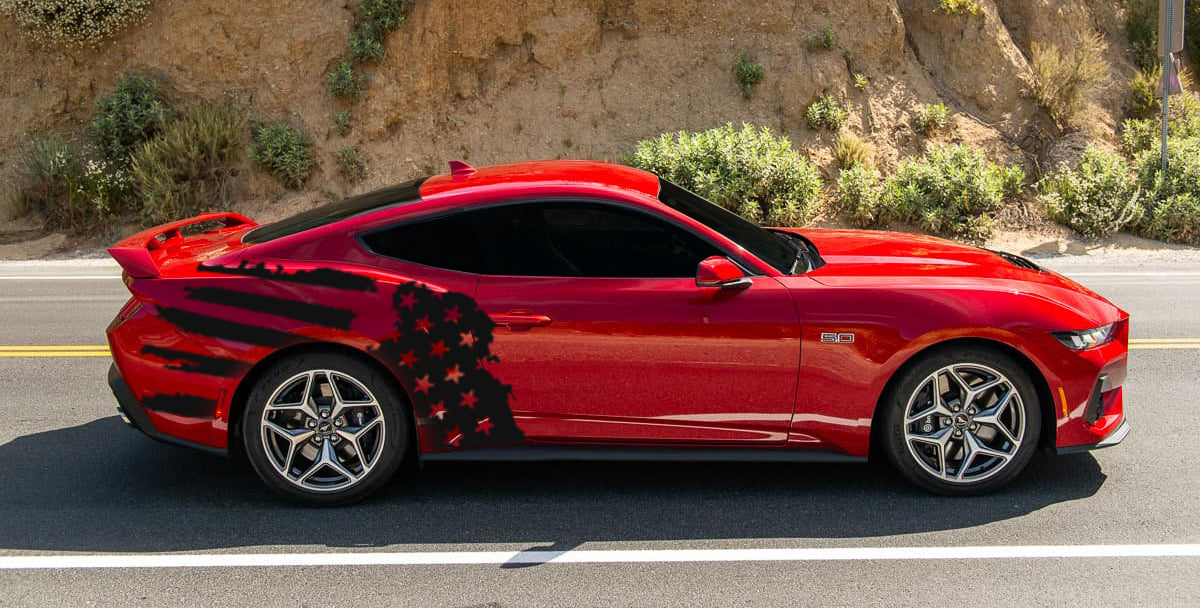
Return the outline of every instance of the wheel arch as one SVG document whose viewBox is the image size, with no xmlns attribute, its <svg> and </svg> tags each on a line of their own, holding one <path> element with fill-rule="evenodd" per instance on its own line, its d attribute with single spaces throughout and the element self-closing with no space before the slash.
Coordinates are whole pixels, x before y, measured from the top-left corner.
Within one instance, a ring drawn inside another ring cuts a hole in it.
<svg viewBox="0 0 1200 608">
<path fill-rule="evenodd" d="M 870 454 L 875 454 L 879 445 L 882 419 L 881 413 L 885 401 L 903 374 L 914 365 L 934 353 L 956 347 L 973 346 L 997 351 L 1009 357 L 1021 366 L 1029 376 L 1034 386 L 1042 415 L 1040 434 L 1038 445 L 1042 447 L 1053 447 L 1056 427 L 1055 402 L 1046 377 L 1034 362 L 1018 349 L 1004 342 L 990 338 L 964 337 L 945 340 L 929 345 L 914 353 L 894 370 L 879 395 L 872 413 L 871 423 Z"/>
<path fill-rule="evenodd" d="M 242 455 L 241 428 L 242 414 L 247 404 L 247 399 L 255 384 L 266 370 L 279 361 L 292 356 L 319 352 L 342 354 L 363 362 L 370 366 L 390 381 L 399 394 L 406 400 L 403 409 L 409 423 L 410 433 L 408 448 L 413 454 L 419 454 L 419 434 L 416 423 L 412 397 L 402 381 L 381 361 L 367 352 L 351 346 L 334 342 L 306 342 L 287 347 L 271 353 L 253 365 L 238 383 L 230 402 L 230 409 L 228 415 L 228 444 L 230 454 Z"/>
</svg>

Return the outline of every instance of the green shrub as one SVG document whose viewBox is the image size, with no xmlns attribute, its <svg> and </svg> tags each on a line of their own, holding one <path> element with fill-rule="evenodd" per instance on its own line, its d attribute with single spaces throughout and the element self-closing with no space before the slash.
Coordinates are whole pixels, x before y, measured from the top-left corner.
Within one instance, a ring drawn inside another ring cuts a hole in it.
<svg viewBox="0 0 1200 608">
<path fill-rule="evenodd" d="M 821 32 L 810 35 L 807 39 L 807 46 L 810 48 L 818 48 L 828 50 L 833 49 L 837 44 L 836 36 L 831 24 L 826 23 Z"/>
<path fill-rule="evenodd" d="M 1152 69 L 1161 59 L 1157 52 L 1158 6 L 1159 0 L 1125 0 L 1126 14 L 1126 35 L 1132 48 L 1135 63 L 1143 70 Z"/>
<path fill-rule="evenodd" d="M 885 180 L 883 202 L 889 214 L 900 220 L 915 223 L 924 230 L 978 240 L 990 235 L 991 220 L 990 216 L 1025 178 L 1019 167 L 1002 167 L 988 161 L 967 145 L 931 147 L 922 158 L 904 161 L 897 173 Z"/>
<path fill-rule="evenodd" d="M 1099 33 L 1091 33 L 1083 36 L 1062 48 L 1037 42 L 1031 43 L 1033 75 L 1027 91 L 1028 95 L 1046 111 L 1063 132 L 1078 123 L 1081 114 L 1088 102 L 1107 82 L 1110 68 L 1103 56 L 1105 45 L 1103 38 Z"/>
<path fill-rule="evenodd" d="M 978 0 L 940 0 L 940 9 L 947 14 L 976 14 L 979 9 Z"/>
<path fill-rule="evenodd" d="M 836 200 L 837 208 L 852 225 L 863 228 L 882 225 L 888 221 L 888 217 L 880 203 L 882 184 L 879 174 L 871 167 L 860 164 L 855 164 L 841 172 L 837 183 Z"/>
<path fill-rule="evenodd" d="M 353 64 L 348 61 L 341 61 L 328 75 L 327 83 L 329 92 L 333 97 L 349 101 L 353 101 L 359 99 L 365 91 L 365 76 L 357 72 Z"/>
<path fill-rule="evenodd" d="M 1169 102 L 1169 136 L 1174 139 L 1184 139 L 1200 137 L 1200 96 L 1190 90 L 1181 95 L 1172 95 Z M 1131 119 L 1124 121 L 1122 129 L 1122 146 L 1124 151 L 1131 156 L 1148 149 L 1160 150 L 1161 136 L 1161 118 L 1150 117 L 1143 119 Z"/>
<path fill-rule="evenodd" d="M 313 156 L 312 144 L 302 132 L 284 123 L 259 126 L 255 131 L 250 150 L 252 159 L 261 167 L 273 175 L 287 187 L 296 188 L 302 186 L 310 174 L 315 162 Z"/>
<path fill-rule="evenodd" d="M 825 127 L 832 131 L 838 131 L 848 116 L 848 111 L 831 95 L 824 95 L 808 107 L 806 111 L 806 120 L 809 127 L 815 130 Z"/>
<path fill-rule="evenodd" d="M 748 98 L 752 95 L 754 88 L 762 79 L 764 75 L 764 66 L 760 63 L 752 61 L 748 52 L 743 52 L 734 65 L 734 70 L 742 91 L 744 97 Z"/>
<path fill-rule="evenodd" d="M 1161 171 L 1159 150 L 1146 150 L 1138 154 L 1135 160 L 1138 177 L 1138 186 L 1150 197 L 1144 204 L 1146 212 L 1137 226 L 1138 232 L 1148 237 L 1170 242 L 1200 245 L 1200 138 L 1179 139 L 1173 138 L 1168 141 L 1168 170 L 1164 177 Z"/>
<path fill-rule="evenodd" d="M 1143 214 L 1139 191 L 1133 179 L 1133 171 L 1122 157 L 1090 145 L 1080 157 L 1074 170 L 1065 167 L 1041 180 L 1038 185 L 1039 197 L 1052 219 L 1090 237 L 1103 237 L 1135 225 Z"/>
<path fill-rule="evenodd" d="M 366 176 L 366 159 L 360 152 L 357 147 L 343 147 L 337 151 L 335 155 L 335 159 L 339 173 L 350 182 L 356 182 L 362 179 Z"/>
<path fill-rule="evenodd" d="M 359 0 L 357 5 L 358 11 L 361 16 L 363 23 L 379 32 L 387 33 L 396 30 L 406 21 L 407 17 L 413 6 L 413 0 Z"/>
<path fill-rule="evenodd" d="M 344 136 L 348 135 L 352 128 L 353 116 L 350 110 L 341 110 L 334 113 L 333 117 L 334 129 L 337 135 L 345 137 Z"/>
<path fill-rule="evenodd" d="M 354 63 L 376 63 L 384 60 L 386 37 L 388 33 L 397 29 L 405 22 L 413 4 L 412 0 L 359 0 L 357 5 L 359 16 L 358 24 L 348 44 L 347 54 Z M 361 92 L 347 98 L 355 99 Z"/>
<path fill-rule="evenodd" d="M 347 52 L 352 61 L 359 63 L 376 63 L 382 61 L 385 55 L 384 34 L 370 25 L 363 24 L 358 27 L 349 41 Z"/>
<path fill-rule="evenodd" d="M 1132 48 L 1134 61 L 1142 69 L 1149 70 L 1162 61 L 1162 57 L 1158 50 L 1158 8 L 1159 0 L 1125 0 L 1126 14 L 1126 34 Z M 1194 66 L 1200 63 L 1200 40 L 1193 34 L 1200 30 L 1200 5 L 1190 1 L 1185 7 L 1185 21 L 1184 52 Z"/>
<path fill-rule="evenodd" d="M 857 134 L 847 130 L 839 133 L 834 151 L 834 156 L 840 167 L 846 169 L 856 165 L 862 165 L 868 167 L 874 167 L 875 145 L 869 142 Z"/>
<path fill-rule="evenodd" d="M 201 105 L 187 111 L 136 150 L 132 158 L 131 169 L 141 200 L 146 219 L 155 224 L 192 216 L 198 213 L 228 208 L 237 174 L 236 163 L 240 156 L 243 143 L 244 122 L 233 110 L 221 106 Z"/>
<path fill-rule="evenodd" d="M 941 130 L 946 126 L 949 116 L 949 112 L 945 105 L 941 104 L 920 104 L 917 109 L 914 119 L 914 125 L 917 131 L 922 134 L 927 136 Z"/>
<path fill-rule="evenodd" d="M 44 43 L 64 43 L 70 46 L 92 46 L 117 34 L 127 26 L 143 17 L 150 0 L 0 0 L 0 10 L 10 15 L 37 40 Z"/>
<path fill-rule="evenodd" d="M 853 83 L 855 87 L 860 90 L 865 90 L 869 85 L 869 80 L 864 74 L 860 73 L 853 73 Z"/>
<path fill-rule="evenodd" d="M 95 147 L 110 160 L 125 163 L 133 149 L 160 131 L 169 119 L 169 111 L 158 95 L 158 82 L 152 78 L 135 74 L 119 76 L 115 89 L 109 94 L 98 98 L 95 107 L 95 117 L 90 126 L 90 134 Z"/>
<path fill-rule="evenodd" d="M 43 218 L 47 227 L 75 232 L 84 232 L 100 227 L 125 211 L 133 199 L 129 177 L 120 164 L 103 159 L 89 159 L 77 152 L 71 145 L 59 138 L 35 138 L 21 149 L 18 159 L 18 181 L 15 199 L 15 209 L 18 215 L 35 214 Z"/>
<path fill-rule="evenodd" d="M 1131 82 L 1131 88 L 1133 99 L 1129 112 L 1130 118 L 1138 119 L 1151 118 L 1161 115 L 1161 100 L 1156 96 L 1161 87 L 1162 69 L 1161 64 L 1155 64 L 1152 68 L 1139 70 Z M 1190 91 L 1192 84 L 1190 71 L 1184 68 L 1179 75 L 1180 82 L 1184 91 Z M 1172 95 L 1172 104 L 1181 98 Z"/>
<path fill-rule="evenodd" d="M 1156 65 L 1152 68 L 1138 70 L 1131 82 L 1132 102 L 1129 112 L 1129 116 L 1134 119 L 1142 119 L 1149 118 L 1161 113 L 1161 103 L 1156 95 L 1161 85 L 1162 69 L 1161 65 Z"/>
<path fill-rule="evenodd" d="M 730 125 L 697 133 L 664 134 L 657 138 L 640 141 L 625 163 L 657 174 L 751 220 L 777 225 L 798 225 L 809 218 L 820 193 L 821 179 L 816 167 L 798 155 L 786 138 L 773 136 L 768 129 L 758 130 L 747 124 L 739 130 Z"/>
</svg>

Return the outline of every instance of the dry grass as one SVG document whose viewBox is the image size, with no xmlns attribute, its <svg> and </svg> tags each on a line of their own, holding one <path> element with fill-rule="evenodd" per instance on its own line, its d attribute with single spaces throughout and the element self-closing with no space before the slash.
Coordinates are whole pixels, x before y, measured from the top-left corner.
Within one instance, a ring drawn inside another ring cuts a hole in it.
<svg viewBox="0 0 1200 608">
<path fill-rule="evenodd" d="M 860 165 L 867 168 L 873 167 L 876 150 L 876 146 L 852 131 L 844 130 L 838 136 L 834 151 L 834 156 L 841 168 L 846 169 L 856 165 Z"/>
<path fill-rule="evenodd" d="M 1063 48 L 1036 42 L 1031 45 L 1033 75 L 1026 93 L 1037 103 L 1046 110 L 1061 131 L 1066 131 L 1080 124 L 1079 118 L 1091 99 L 1105 88 L 1109 80 L 1110 66 L 1103 56 L 1107 46 L 1099 33 L 1090 33 Z"/>
</svg>

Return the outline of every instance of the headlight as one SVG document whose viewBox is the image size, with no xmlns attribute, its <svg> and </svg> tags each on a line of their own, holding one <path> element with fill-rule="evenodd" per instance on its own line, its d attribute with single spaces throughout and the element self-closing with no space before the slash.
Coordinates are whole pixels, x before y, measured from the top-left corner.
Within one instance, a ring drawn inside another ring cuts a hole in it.
<svg viewBox="0 0 1200 608">
<path fill-rule="evenodd" d="M 1051 332 L 1054 337 L 1067 347 L 1076 350 L 1083 350 L 1093 348 L 1104 344 L 1112 340 L 1114 324 L 1108 324 L 1097 328 L 1079 331 Z"/>
</svg>

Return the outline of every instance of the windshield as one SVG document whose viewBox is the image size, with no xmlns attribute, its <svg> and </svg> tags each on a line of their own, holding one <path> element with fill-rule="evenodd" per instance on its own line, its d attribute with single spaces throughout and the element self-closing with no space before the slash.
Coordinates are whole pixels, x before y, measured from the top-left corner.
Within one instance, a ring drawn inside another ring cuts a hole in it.
<svg viewBox="0 0 1200 608">
<path fill-rule="evenodd" d="M 787 240 L 687 190 L 660 177 L 660 187 L 659 198 L 663 203 L 705 225 L 736 243 L 757 257 L 783 273 L 791 273 L 796 262 L 798 252 L 797 247 Z"/>
<path fill-rule="evenodd" d="M 420 200 L 420 187 L 426 177 L 377 190 L 311 209 L 281 220 L 255 228 L 242 237 L 244 243 L 261 243 L 333 223 L 360 214 L 377 210 L 389 205 L 412 203 Z"/>
</svg>

